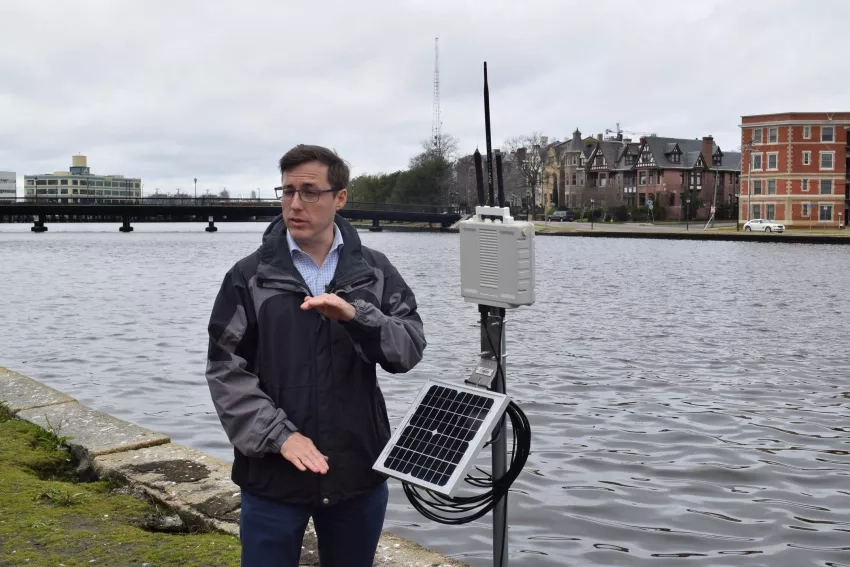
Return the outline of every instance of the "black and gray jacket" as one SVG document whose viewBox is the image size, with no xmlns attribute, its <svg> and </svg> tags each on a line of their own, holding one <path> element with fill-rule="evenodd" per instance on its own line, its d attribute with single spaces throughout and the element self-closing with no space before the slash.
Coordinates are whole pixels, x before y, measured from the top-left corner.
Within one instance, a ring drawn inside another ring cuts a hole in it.
<svg viewBox="0 0 850 567">
<path fill-rule="evenodd" d="M 356 308 L 355 320 L 345 323 L 326 319 L 314 310 L 304 311 L 299 308 L 309 290 L 292 261 L 281 216 L 271 223 L 264 234 L 262 244 L 255 252 L 236 263 L 225 276 L 211 313 L 206 376 L 216 411 L 234 448 L 233 481 L 248 493 L 290 504 L 331 504 L 369 490 L 386 480 L 371 468 L 391 434 L 385 403 L 376 378 L 376 364 L 391 373 L 406 373 L 421 360 L 426 342 L 414 294 L 384 254 L 362 246 L 356 230 L 338 214 L 335 221 L 345 239 L 335 274 L 327 290 L 349 300 Z M 329 471 L 324 475 L 300 471 L 280 455 L 280 447 L 292 431 L 298 431 L 312 440 L 320 452 L 329 457 Z"/>
</svg>

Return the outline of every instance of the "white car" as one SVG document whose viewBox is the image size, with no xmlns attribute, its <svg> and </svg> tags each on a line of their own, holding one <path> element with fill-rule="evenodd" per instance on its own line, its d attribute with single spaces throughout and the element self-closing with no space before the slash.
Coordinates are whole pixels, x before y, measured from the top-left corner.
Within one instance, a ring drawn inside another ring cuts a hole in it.
<svg viewBox="0 0 850 567">
<path fill-rule="evenodd" d="M 744 224 L 744 231 L 780 232 L 783 232 L 785 229 L 784 225 L 765 219 L 753 219 Z"/>
</svg>

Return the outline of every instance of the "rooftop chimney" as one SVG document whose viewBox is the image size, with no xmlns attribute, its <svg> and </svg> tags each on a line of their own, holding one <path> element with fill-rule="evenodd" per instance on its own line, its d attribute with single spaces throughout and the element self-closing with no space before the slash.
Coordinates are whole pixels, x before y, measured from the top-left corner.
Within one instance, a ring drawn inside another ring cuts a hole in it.
<svg viewBox="0 0 850 567">
<path fill-rule="evenodd" d="M 714 152 L 714 141 L 712 135 L 702 137 L 702 151 L 703 157 L 709 165 L 711 163 L 711 159 Z"/>
</svg>

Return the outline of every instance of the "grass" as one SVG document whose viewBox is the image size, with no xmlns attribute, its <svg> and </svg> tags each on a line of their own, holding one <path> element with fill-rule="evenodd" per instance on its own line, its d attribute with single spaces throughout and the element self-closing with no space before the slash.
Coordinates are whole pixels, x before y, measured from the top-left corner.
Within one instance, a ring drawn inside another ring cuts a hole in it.
<svg viewBox="0 0 850 567">
<path fill-rule="evenodd" d="M 0 565 L 64 566 L 119 565 L 163 565 L 200 566 L 239 565 L 240 545 L 237 537 L 217 532 L 163 533 L 145 529 L 146 519 L 171 513 L 158 508 L 154 503 L 127 494 L 127 490 L 107 481 L 85 483 L 76 481 L 75 471 L 78 464 L 55 435 L 18 418 L 0 403 L 0 537 Z"/>
</svg>

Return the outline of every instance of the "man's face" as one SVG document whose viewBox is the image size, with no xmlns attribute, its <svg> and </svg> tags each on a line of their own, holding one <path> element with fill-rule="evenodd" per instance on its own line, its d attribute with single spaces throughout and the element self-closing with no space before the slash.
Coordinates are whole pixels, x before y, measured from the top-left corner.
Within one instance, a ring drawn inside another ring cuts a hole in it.
<svg viewBox="0 0 850 567">
<path fill-rule="evenodd" d="M 346 201 L 347 193 L 344 188 L 336 193 L 322 192 L 331 189 L 327 178 L 328 166 L 316 161 L 302 164 L 283 173 L 282 178 L 283 195 L 282 200 L 283 219 L 292 236 L 299 244 L 311 242 L 331 228 L 336 211 L 342 208 Z M 294 189 L 303 192 L 304 199 L 297 193 L 290 197 L 286 194 Z M 304 202 L 313 200 L 317 202 Z"/>
</svg>

